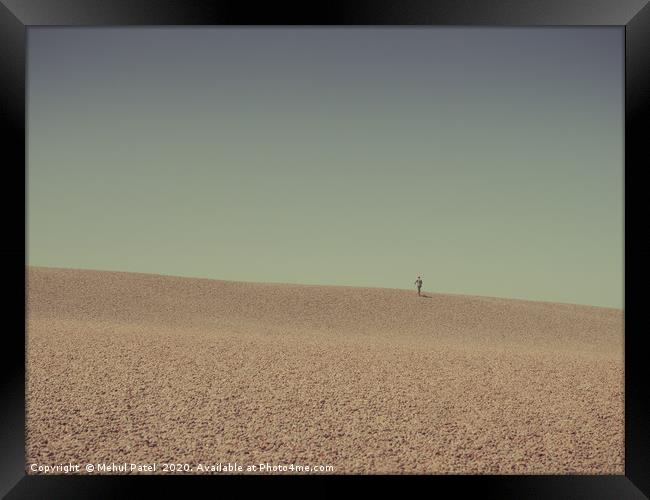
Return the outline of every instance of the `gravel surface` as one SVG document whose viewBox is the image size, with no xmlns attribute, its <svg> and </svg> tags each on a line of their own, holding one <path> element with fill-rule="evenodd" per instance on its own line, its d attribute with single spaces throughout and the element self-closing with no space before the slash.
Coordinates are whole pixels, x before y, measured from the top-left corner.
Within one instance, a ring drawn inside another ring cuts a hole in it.
<svg viewBox="0 0 650 500">
<path fill-rule="evenodd" d="M 33 475 L 30 465 L 113 463 L 159 464 L 188 463 L 193 473 L 216 472 L 209 467 L 217 464 L 330 465 L 334 473 L 521 474 L 624 474 L 623 311 L 616 309 L 425 292 L 425 298 L 410 290 L 232 282 L 144 274 L 27 267 L 27 395 L 26 471 Z"/>
</svg>

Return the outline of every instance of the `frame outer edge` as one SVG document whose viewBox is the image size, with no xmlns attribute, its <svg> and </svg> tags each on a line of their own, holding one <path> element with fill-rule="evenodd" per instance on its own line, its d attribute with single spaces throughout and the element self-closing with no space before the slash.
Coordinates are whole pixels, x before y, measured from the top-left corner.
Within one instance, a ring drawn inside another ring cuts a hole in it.
<svg viewBox="0 0 650 500">
<path fill-rule="evenodd" d="M 48 18 L 48 12 L 41 12 L 45 3 L 31 0 L 19 0 L 27 5 L 23 10 L 15 0 L 0 0 L 0 83 L 2 87 L 0 120 L 7 131 L 6 147 L 12 159 L 12 164 L 25 161 L 25 94 L 19 91 L 25 89 L 26 37 L 26 21 Z M 650 95 L 650 6 L 647 1 L 625 25 L 626 42 L 625 137 L 626 171 L 644 166 L 637 163 L 632 167 L 632 158 L 641 158 L 646 140 L 642 133 L 644 123 L 648 124 Z M 644 492 L 650 491 L 648 457 L 638 460 L 648 453 L 650 436 L 644 428 L 647 423 L 648 389 L 638 386 L 648 371 L 640 341 L 626 335 L 626 388 L 625 397 L 626 415 L 632 410 L 637 417 L 637 421 L 626 420 L 625 475 L 634 486 Z M 17 360 L 14 352 L 5 350 L 2 356 L 4 376 L 0 384 L 0 395 L 2 399 L 0 438 L 4 449 L 0 457 L 0 497 L 4 496 L 24 475 L 24 434 L 9 433 L 8 429 L 25 428 L 24 407 L 24 389 L 21 395 L 17 389 L 24 388 L 24 355 Z M 649 253 L 648 249 L 630 251 L 626 243 L 626 262 L 635 272 L 626 274 L 626 318 L 639 317 L 643 307 L 639 294 L 629 294 L 631 283 L 647 284 Z M 18 299 L 15 288 L 20 282 L 24 293 L 24 228 L 21 248 L 1 249 L 2 256 L 14 264 L 21 260 L 18 270 L 10 269 L 11 279 L 2 280 L 10 301 L 5 304 L 8 311 L 24 305 L 24 295 Z M 96 25 L 108 24 L 116 11 L 92 13 L 93 7 L 87 8 L 80 22 L 77 10 L 81 3 L 74 1 L 65 4 L 72 9 L 60 8 L 55 20 L 44 24 L 57 25 L 60 18 L 66 25 L 82 25 L 85 18 L 91 17 Z M 643 188 L 638 181 L 635 187 L 626 175 L 625 188 L 625 213 L 637 210 L 644 216 L 647 210 L 642 211 Z M 136 17 L 149 20 L 124 21 L 120 24 L 164 24 L 169 17 L 168 11 L 161 17 L 152 12 L 138 12 L 137 5 L 143 3 L 134 1 L 132 14 Z M 217 14 L 216 9 L 208 9 L 207 18 Z M 453 16 L 440 24 L 454 24 Z M 9 200 L 2 199 L 3 207 L 9 208 Z M 226 16 L 223 21 L 226 25 L 233 20 Z M 630 193 L 634 193 L 635 203 L 630 202 Z M 514 19 L 504 24 L 518 25 Z M 627 361 L 635 359 L 629 370 Z M 4 213 L 16 213 L 14 207 Z M 633 2 L 626 2 L 627 10 Z M 626 221 L 626 241 L 628 236 Z"/>
<path fill-rule="evenodd" d="M 0 414 L 0 441 L 2 448 L 0 455 L 0 497 L 4 496 L 25 474 L 25 381 L 24 316 L 19 313 L 25 306 L 25 247 L 24 190 L 19 187 L 25 173 L 25 111 L 26 29 L 22 22 L 4 5 L 0 3 L 0 120 L 3 132 L 3 152 L 7 159 L 3 169 L 3 179 L 6 183 L 0 201 L 0 212 L 6 215 L 3 225 L 8 234 L 0 249 L 0 258 L 4 263 L 2 286 L 5 290 L 2 306 L 8 320 L 3 331 L 8 337 L 1 356 L 0 399 L 2 403 Z M 15 206 L 22 201 L 23 209 Z"/>
<path fill-rule="evenodd" d="M 645 7 L 638 12 L 625 27 L 625 236 L 625 259 L 626 275 L 624 312 L 626 325 L 641 325 L 645 323 L 644 312 L 648 309 L 642 296 L 650 278 L 650 251 L 639 234 L 647 224 L 648 217 L 647 198 L 647 185 L 639 181 L 643 178 L 642 173 L 648 167 L 641 162 L 647 158 L 648 139 L 644 132 L 650 119 L 650 3 L 646 3 Z M 650 436 L 648 432 L 650 392 L 646 383 L 650 375 L 647 360 L 647 351 L 643 349 L 643 330 L 637 330 L 631 336 L 625 327 L 625 476 L 646 495 L 650 494 L 650 461 L 648 454 L 650 447 Z"/>
</svg>

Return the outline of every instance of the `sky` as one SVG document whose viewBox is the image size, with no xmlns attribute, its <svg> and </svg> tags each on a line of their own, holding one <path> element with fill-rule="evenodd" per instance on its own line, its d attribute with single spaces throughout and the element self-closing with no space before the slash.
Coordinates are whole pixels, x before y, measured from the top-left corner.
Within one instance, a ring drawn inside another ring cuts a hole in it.
<svg viewBox="0 0 650 500">
<path fill-rule="evenodd" d="M 393 28 L 257 28 L 209 27 L 93 28 L 29 27 L 28 32 L 27 265 L 125 271 L 242 281 L 409 288 L 420 274 L 426 291 L 571 303 L 623 308 L 623 263 L 624 28 Z"/>
</svg>

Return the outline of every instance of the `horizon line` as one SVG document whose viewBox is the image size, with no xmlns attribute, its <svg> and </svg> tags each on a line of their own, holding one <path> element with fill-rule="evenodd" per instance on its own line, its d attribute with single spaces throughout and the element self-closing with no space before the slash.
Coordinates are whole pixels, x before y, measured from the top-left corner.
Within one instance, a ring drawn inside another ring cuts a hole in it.
<svg viewBox="0 0 650 500">
<path fill-rule="evenodd" d="M 166 277 L 171 278 L 192 279 L 233 283 L 239 283 L 265 285 L 282 285 L 295 286 L 349 288 L 366 289 L 393 290 L 414 292 L 414 290 L 407 288 L 334 284 L 305 283 L 291 282 L 265 281 L 230 280 L 203 276 L 166 274 L 162 273 L 89 268 L 76 268 L 52 266 L 30 264 L 26 263 L 26 269 L 33 268 L 74 271 L 87 271 L 101 273 L 110 273 L 133 274 Z M 561 302 L 549 300 L 536 300 L 514 297 L 503 297 L 465 293 L 437 292 L 430 290 L 425 290 L 432 294 L 484 299 L 510 300 L 524 302 L 553 304 L 571 306 L 579 306 L 603 309 L 608 309 L 624 311 L 625 307 L 619 307 L 605 306 L 581 303 L 565 302 Z"/>
</svg>

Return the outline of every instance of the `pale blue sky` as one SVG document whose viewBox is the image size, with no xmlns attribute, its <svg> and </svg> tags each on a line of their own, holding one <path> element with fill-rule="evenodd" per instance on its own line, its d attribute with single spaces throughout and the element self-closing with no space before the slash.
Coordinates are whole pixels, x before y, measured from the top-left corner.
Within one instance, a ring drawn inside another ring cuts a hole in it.
<svg viewBox="0 0 650 500">
<path fill-rule="evenodd" d="M 429 291 L 623 307 L 623 29 L 614 28 L 205 28 L 28 28 L 28 168 L 27 201 L 28 263 L 34 265 L 143 272 L 233 280 L 409 288 L 419 273 Z"/>
</svg>

